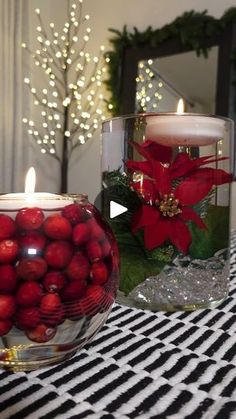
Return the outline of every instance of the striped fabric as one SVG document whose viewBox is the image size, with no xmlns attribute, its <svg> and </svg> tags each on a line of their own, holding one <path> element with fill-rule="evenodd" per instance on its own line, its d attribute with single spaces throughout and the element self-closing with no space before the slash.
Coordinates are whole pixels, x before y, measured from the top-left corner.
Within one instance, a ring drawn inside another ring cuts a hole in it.
<svg viewBox="0 0 236 419">
<path fill-rule="evenodd" d="M 92 342 L 79 352 L 71 359 L 59 365 L 30 372 L 12 373 L 0 370 L 0 419 L 28 418 L 33 419 L 80 419 L 84 418 L 99 419 L 211 419 L 236 419 L 236 251 L 232 250 L 231 259 L 231 289 L 229 298 L 214 310 L 199 310 L 192 312 L 154 313 L 118 305 L 115 305 L 106 324 Z M 236 249 L 236 237 L 234 237 L 232 249 Z"/>
</svg>

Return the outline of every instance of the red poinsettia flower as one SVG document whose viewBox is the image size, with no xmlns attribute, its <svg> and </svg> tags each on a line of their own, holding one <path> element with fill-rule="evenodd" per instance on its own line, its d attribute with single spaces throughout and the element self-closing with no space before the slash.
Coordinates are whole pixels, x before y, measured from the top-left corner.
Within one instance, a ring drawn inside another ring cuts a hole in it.
<svg viewBox="0 0 236 419">
<path fill-rule="evenodd" d="M 185 190 L 187 185 L 185 181 L 179 183 L 176 188 L 172 188 L 169 182 L 169 174 L 166 173 L 162 175 L 163 181 L 159 182 L 158 189 L 154 181 L 146 179 L 142 186 L 146 194 L 145 199 L 147 203 L 143 204 L 133 216 L 132 221 L 132 229 L 134 233 L 142 227 L 144 230 L 144 240 L 146 247 L 150 250 L 161 245 L 168 240 L 174 244 L 181 252 L 186 253 L 191 243 L 191 234 L 187 222 L 191 221 L 198 225 L 198 227 L 202 229 L 206 228 L 205 224 L 199 216 L 191 207 L 202 199 L 207 195 L 205 184 L 199 184 L 197 188 L 193 187 L 193 182 L 190 181 L 191 187 L 186 195 Z M 136 184 L 135 187 L 137 191 L 140 186 Z"/>
<path fill-rule="evenodd" d="M 157 143 L 150 140 L 147 140 L 141 144 L 136 143 L 131 141 L 129 142 L 139 153 L 141 155 L 149 160 L 155 160 L 160 161 L 166 163 L 166 162 L 170 162 L 172 157 L 172 149 L 171 147 L 162 145 Z"/>
<path fill-rule="evenodd" d="M 143 146 L 139 146 L 132 144 L 140 154 L 148 160 L 139 162 L 128 160 L 127 167 L 132 171 L 137 171 L 142 172 L 145 176 L 141 181 L 132 183 L 132 187 L 142 196 L 144 202 L 136 213 L 132 216 L 132 228 L 133 233 L 142 228 L 144 231 L 144 238 L 145 246 L 150 250 L 163 244 L 164 242 L 169 241 L 180 251 L 186 254 L 192 241 L 190 229 L 188 225 L 190 221 L 194 223 L 201 229 L 205 229 L 206 227 L 203 221 L 197 213 L 192 207 L 206 197 L 211 190 L 213 186 L 224 184 L 232 181 L 232 175 L 221 169 L 216 169 L 208 167 L 203 168 L 199 167 L 214 162 L 225 159 L 223 158 L 218 159 L 213 156 L 206 156 L 198 158 L 190 158 L 187 153 L 179 153 L 171 163 L 172 152 L 159 147 L 153 147 L 151 152 L 151 145 Z M 160 152 L 160 157 L 158 161 L 158 152 Z"/>
</svg>

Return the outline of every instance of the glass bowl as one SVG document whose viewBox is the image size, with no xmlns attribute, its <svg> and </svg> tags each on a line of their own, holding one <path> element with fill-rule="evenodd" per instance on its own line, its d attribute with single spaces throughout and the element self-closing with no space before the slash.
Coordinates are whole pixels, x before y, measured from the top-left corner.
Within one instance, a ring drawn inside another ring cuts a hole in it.
<svg viewBox="0 0 236 419">
<path fill-rule="evenodd" d="M 111 230 L 95 207 L 89 203 L 86 195 L 71 195 L 33 194 L 33 201 L 23 194 L 0 195 L 0 365 L 14 371 L 34 369 L 57 362 L 69 357 L 93 338 L 107 319 L 116 295 L 119 273 L 119 259 L 116 242 Z"/>
</svg>

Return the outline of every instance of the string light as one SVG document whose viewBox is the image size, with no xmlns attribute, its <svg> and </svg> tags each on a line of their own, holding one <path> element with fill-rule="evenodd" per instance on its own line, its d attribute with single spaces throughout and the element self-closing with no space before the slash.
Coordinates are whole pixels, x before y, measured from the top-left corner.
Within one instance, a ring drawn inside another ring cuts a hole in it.
<svg viewBox="0 0 236 419">
<path fill-rule="evenodd" d="M 30 78 L 25 77 L 24 82 L 32 95 L 34 105 L 41 108 L 37 122 L 25 117 L 21 120 L 26 125 L 28 134 L 32 136 L 38 146 L 42 154 L 50 154 L 61 163 L 63 158 L 60 154 L 61 147 L 60 143 L 66 139 L 69 156 L 76 147 L 84 144 L 93 137 L 94 132 L 105 118 L 106 108 L 103 95 L 100 90 L 106 73 L 106 65 L 109 61 L 109 57 L 104 57 L 105 46 L 101 44 L 98 55 L 93 56 L 86 50 L 92 32 L 90 27 L 83 27 L 90 18 L 89 14 L 82 15 L 82 0 L 75 0 L 70 6 L 68 18 L 60 31 L 56 30 L 54 21 L 49 23 L 49 31 L 46 30 L 41 17 L 39 8 L 35 9 L 38 22 L 36 26 L 36 37 L 38 44 L 35 51 L 31 52 L 24 41 L 21 45 L 31 56 L 36 67 L 46 75 L 47 85 L 40 90 L 31 85 Z M 108 110 L 113 108 L 112 104 L 108 104 Z M 83 34 L 79 33 L 83 30 Z"/>
<path fill-rule="evenodd" d="M 157 110 L 159 103 L 162 99 L 162 96 L 160 92 L 163 86 L 163 84 L 159 79 L 155 77 L 154 71 L 152 69 L 153 61 L 154 60 L 150 59 L 145 62 L 140 62 L 138 66 L 138 74 L 136 78 L 136 87 L 137 85 L 136 94 L 136 108 L 141 112 L 145 112 L 149 111 L 150 112 L 153 110 Z"/>
</svg>

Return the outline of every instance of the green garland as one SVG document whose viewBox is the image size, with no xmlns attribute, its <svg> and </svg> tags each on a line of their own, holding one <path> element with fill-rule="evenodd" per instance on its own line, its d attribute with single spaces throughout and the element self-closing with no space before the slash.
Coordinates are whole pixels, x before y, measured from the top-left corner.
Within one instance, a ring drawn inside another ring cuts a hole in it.
<svg viewBox="0 0 236 419">
<path fill-rule="evenodd" d="M 212 37 L 220 35 L 229 24 L 236 22 L 236 7 L 232 7 L 226 11 L 219 20 L 207 14 L 207 10 L 200 12 L 193 11 L 186 12 L 182 15 L 178 17 L 171 23 L 167 24 L 160 29 L 153 29 L 150 25 L 145 31 L 141 32 L 134 26 L 133 32 L 128 32 L 125 25 L 122 32 L 115 29 L 109 29 L 115 36 L 109 40 L 113 46 L 113 50 L 106 53 L 110 60 L 108 64 L 108 78 L 105 82 L 107 88 L 111 95 L 109 102 L 113 106 L 112 115 L 116 116 L 120 114 L 120 106 L 119 102 L 120 88 L 120 73 L 124 49 L 128 47 L 137 47 L 145 45 L 156 47 L 165 41 L 178 38 L 183 46 L 189 47 L 196 52 L 197 55 L 203 54 L 207 58 L 208 50 L 205 46 L 205 42 Z M 233 55 L 232 59 L 236 64 L 236 51 Z"/>
</svg>

